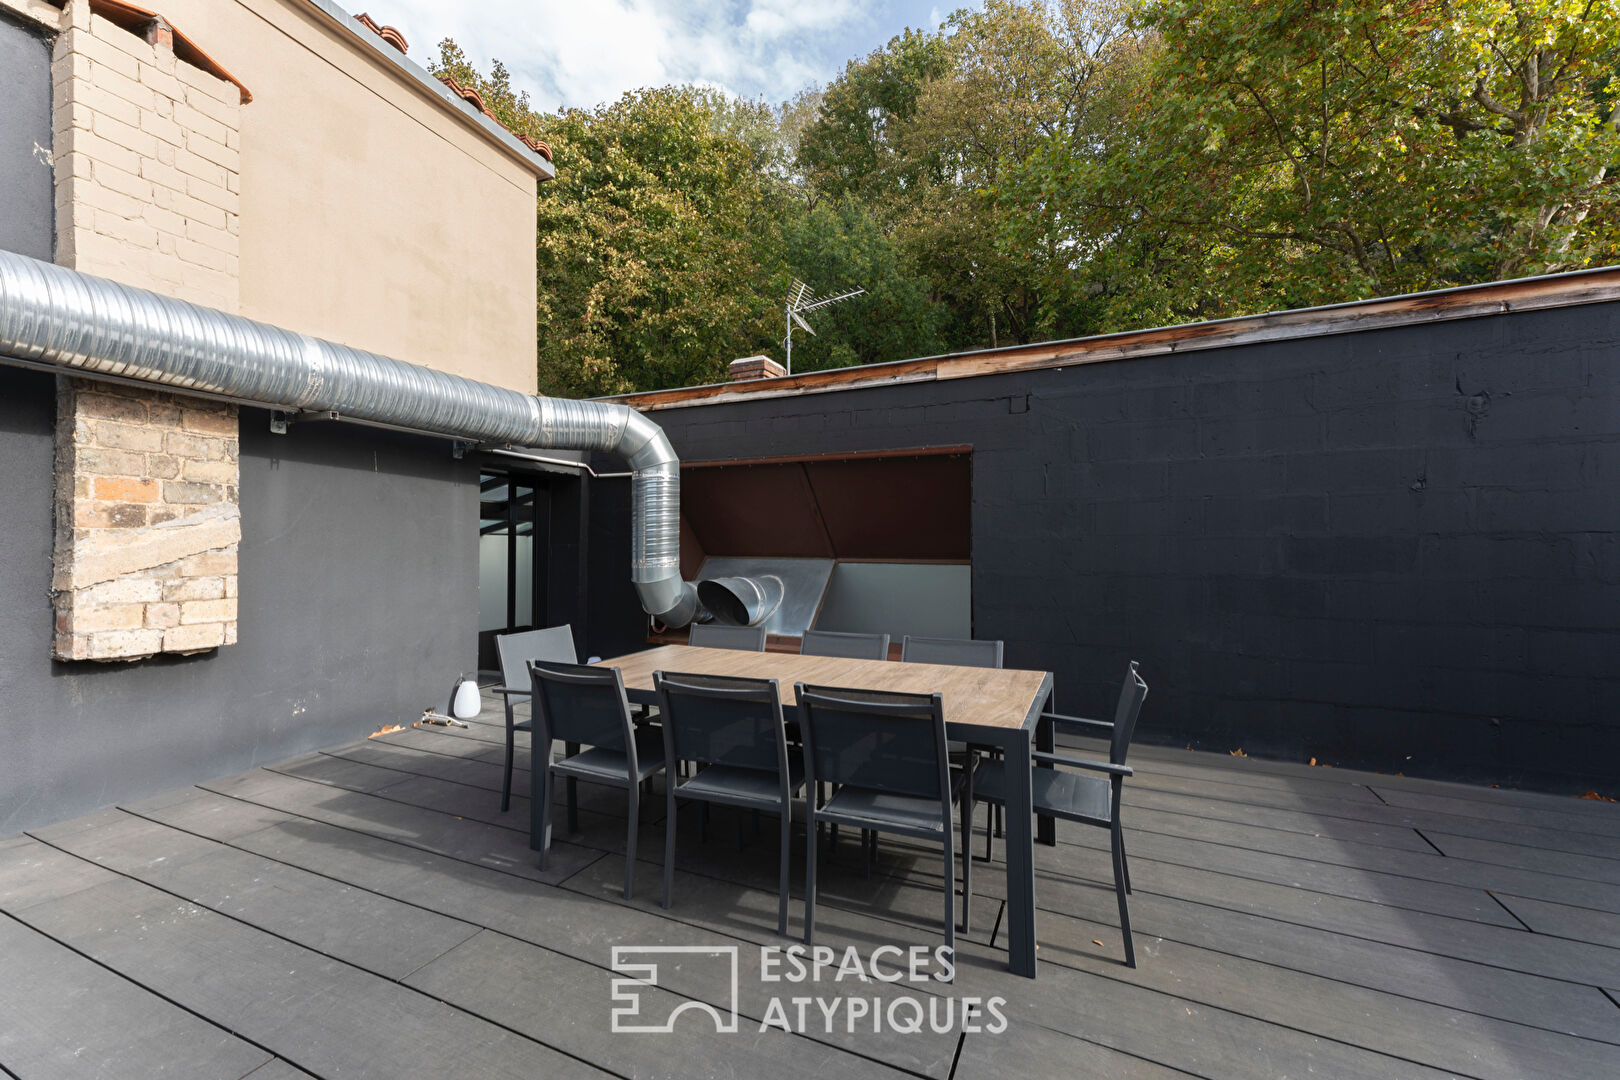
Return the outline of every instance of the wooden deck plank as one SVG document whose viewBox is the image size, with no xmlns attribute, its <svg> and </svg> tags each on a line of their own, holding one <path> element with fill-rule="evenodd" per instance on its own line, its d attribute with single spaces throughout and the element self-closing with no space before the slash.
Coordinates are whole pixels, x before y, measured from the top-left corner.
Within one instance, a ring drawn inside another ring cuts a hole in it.
<svg viewBox="0 0 1620 1080">
<path fill-rule="evenodd" d="M 1313 926 L 1371 940 L 1591 986 L 1602 985 L 1609 972 L 1620 970 L 1620 950 L 1527 933 L 1511 918 L 1492 923 L 1391 906 L 1378 900 L 1312 892 L 1290 885 L 1187 865 L 1156 862 L 1137 853 L 1133 846 L 1130 863 L 1136 895 L 1148 892 L 1308 926 Z M 1071 911 L 1086 892 L 1106 888 L 1107 858 L 1101 856 L 1091 881 L 1060 874 L 1044 873 L 1037 881 L 1037 903 L 1043 911 Z M 995 873 L 983 874 L 986 894 L 996 895 Z"/>
<path fill-rule="evenodd" d="M 1457 836 L 1432 830 L 1423 830 L 1423 836 L 1448 857 L 1484 864 L 1493 864 L 1613 886 L 1620 885 L 1620 860 L 1558 851 L 1548 851 L 1473 837 Z M 1607 896 L 1619 891 L 1611 888 L 1604 891 Z"/>
<path fill-rule="evenodd" d="M 166 1077 L 206 1080 L 244 1076 L 269 1061 L 272 1055 L 87 959 L 7 915 L 0 915 L 0 950 L 4 971 L 0 984 L 0 1059 L 7 1075 L 35 1080 L 78 1080 L 85 1077 Z"/>
<path fill-rule="evenodd" d="M 1332 1076 L 1436 1077 L 1444 1074 L 1420 1065 L 1394 1061 L 1387 1056 L 1250 1018 L 1224 1009 L 1053 964 L 1043 965 L 1041 978 L 1033 983 L 1005 971 L 1005 952 L 959 937 L 957 986 L 962 993 L 1006 996 L 1009 1015 L 1062 1032 L 1076 1033 L 1107 1047 L 1139 1054 L 1174 1069 L 1213 1076 L 1302 1075 L 1313 1069 Z M 938 926 L 913 930 L 848 908 L 830 907 L 818 920 L 817 941 L 839 950 L 852 946 L 865 951 L 879 944 L 937 944 Z M 678 875 L 677 896 L 692 899 L 672 913 L 701 926 L 709 925 L 718 912 L 774 910 L 775 896 L 762 890 L 691 875 Z M 621 901 L 612 885 L 619 870 L 619 857 L 608 856 L 564 885 L 610 903 L 646 904 L 645 900 Z"/>
<path fill-rule="evenodd" d="M 196 788 L 189 799 L 168 801 L 152 812 L 177 829 L 222 827 L 232 843 L 248 851 L 433 910 L 453 911 L 462 919 L 600 967 L 610 965 L 613 945 L 713 945 L 717 936 L 668 917 L 661 909 L 643 911 L 631 906 L 603 904 L 574 892 L 489 871 L 438 855 L 288 815 L 258 831 L 239 836 L 212 803 L 232 800 Z M 947 1071 L 955 1036 L 854 1037 L 836 1032 L 817 1040 L 864 1053 L 902 1069 L 934 1076 Z M 664 987 L 691 998 L 720 1004 L 730 992 L 729 983 L 716 982 L 713 971 L 699 964 L 665 971 Z M 726 933 L 720 940 L 775 944 L 773 897 L 753 920 L 754 937 Z M 740 1010 L 757 1022 L 765 1017 L 765 1004 L 757 987 L 744 982 Z"/>
<path fill-rule="evenodd" d="M 1528 1074 L 1606 1080 L 1620 1074 L 1620 1045 L 1512 1022 L 1343 981 L 1337 974 L 1322 976 L 1138 933 L 1139 968 L 1134 972 L 1118 967 L 1118 926 L 1048 918 L 1042 920 L 1042 959 L 1227 1009 L 1261 1020 L 1483 1080 L 1520 1080 Z M 1358 943 L 1344 938 L 1337 943 L 1345 953 L 1354 952 Z M 1090 943 L 1099 937 L 1110 946 L 1105 956 Z"/>
<path fill-rule="evenodd" d="M 707 1017 L 678 1025 L 672 1032 L 657 1037 L 615 1036 L 606 1020 L 610 973 L 566 957 L 488 931 L 410 977 L 407 983 L 579 1057 L 596 1062 L 611 1072 L 651 1080 L 682 1080 L 694 1076 L 727 1075 L 812 1080 L 828 1076 L 883 1079 L 903 1077 L 904 1073 L 812 1040 L 773 1029 L 761 1032 L 757 1021 L 740 1022 L 736 1033 L 716 1033 Z M 639 990 L 648 1021 L 657 1023 L 685 1000 L 659 987 Z M 511 986 L 570 986 L 577 992 L 542 998 L 510 994 Z M 951 1040 L 938 1076 L 947 1075 L 955 1039 Z"/>
<path fill-rule="evenodd" d="M 1518 896 L 1506 893 L 1495 893 L 1496 898 L 1535 933 L 1570 939 L 1620 950 L 1620 915 Z M 1615 977 L 1620 980 L 1620 969 Z M 1620 952 L 1615 957 L 1620 962 Z"/>
<path fill-rule="evenodd" d="M 1500 805 L 1427 792 L 1391 788 L 1375 789 L 1390 806 L 1419 810 L 1425 810 L 1512 824 L 1552 829 L 1570 833 L 1588 833 L 1611 838 L 1620 834 L 1620 816 L 1611 812 L 1608 804 L 1569 798 L 1567 807 L 1552 809 L 1538 806 Z M 1591 806 L 1606 808 L 1597 812 L 1583 812 L 1577 808 Z"/>
<path fill-rule="evenodd" d="M 1465 1009 L 1435 1005 L 1411 996 L 1348 984 L 1335 974 L 1313 974 L 1172 942 L 1152 943 L 1150 934 L 1138 931 L 1138 950 L 1147 959 L 1136 972 L 1118 965 L 1118 928 L 1068 927 L 1073 933 L 1054 935 L 1050 918 L 1042 919 L 1043 959 L 1067 964 L 1066 939 L 1082 932 L 1087 943 L 1100 934 L 1108 939 L 1108 957 L 1100 959 L 1086 950 L 1081 963 L 1098 975 L 1240 1013 L 1255 1019 L 1321 1035 L 1400 1058 L 1467 1075 L 1513 1080 L 1525 1074 L 1526 1062 L 1541 1061 L 1561 1076 L 1607 1078 L 1620 1068 L 1620 1046 L 1570 1037 L 1559 1032 L 1495 1019 Z M 682 874 L 681 890 L 698 889 L 699 913 L 744 904 L 764 911 L 773 900 L 768 894 L 750 897 L 714 880 L 696 881 Z M 590 889 L 606 899 L 614 886 L 613 860 L 605 860 L 567 884 L 569 888 Z M 1598 1012 L 1591 1029 L 1620 1038 L 1608 1013 L 1609 1003 L 1588 986 L 1585 1013 Z M 1355 957 L 1365 943 L 1318 933 L 1312 947 L 1337 946 L 1344 959 Z M 847 941 L 868 948 L 870 927 L 821 935 L 839 948 Z M 1464 974 L 1475 982 L 1494 973 L 1482 968 L 1459 973 L 1455 964 L 1450 974 Z M 1513 989 L 1523 993 L 1534 980 L 1519 977 Z M 848 926 L 853 911 L 845 910 L 836 921 Z M 1421 967 L 1424 958 L 1413 955 L 1405 967 Z M 1400 985 L 1402 972 L 1398 967 L 1390 983 Z M 895 932 L 893 928 L 880 927 L 876 937 Z M 1571 989 L 1543 981 L 1540 988 Z M 1329 955 L 1324 964 L 1330 972 L 1335 958 Z"/>
<path fill-rule="evenodd" d="M 966 1033 L 952 1080 L 1006 1080 L 1009 1076 L 1027 1080 L 1075 1080 L 1080 1077 L 1122 1080 L 1182 1080 L 1193 1074 L 1172 1069 L 1142 1057 L 1134 1056 L 1082 1039 L 1033 1024 L 1011 1021 L 1004 1033 Z"/>
<path fill-rule="evenodd" d="M 452 1075 L 525 1079 L 540 1071 L 560 1077 L 602 1077 L 603 1073 L 484 1020 L 393 982 L 359 970 L 134 881 L 124 878 L 22 911 L 19 917 L 33 927 L 143 986 L 317 1075 L 439 1079 Z"/>
<path fill-rule="evenodd" d="M 397 981 L 478 933 L 477 926 L 260 857 L 113 809 L 33 833 L 53 846 L 183 899 L 226 915 L 365 970 Z"/>
<path fill-rule="evenodd" d="M 1222 758 L 1216 754 L 1138 742 L 1132 749 L 1132 757 L 1174 769 L 1201 769 L 1224 773 L 1231 780 L 1246 780 L 1251 777 L 1270 776 L 1286 779 L 1359 784 L 1381 790 L 1388 789 L 1417 792 L 1484 803 L 1490 807 L 1513 806 L 1587 815 L 1620 824 L 1620 807 L 1591 800 L 1581 800 L 1569 795 L 1431 779 L 1395 773 L 1315 766 L 1256 757 Z"/>
<path fill-rule="evenodd" d="M 504 727 L 494 712 L 465 729 L 410 729 L 38 831 L 71 855 L 26 838 L 0 839 L 0 908 L 57 949 L 94 949 L 92 967 L 156 1000 L 191 1009 L 259 1046 L 261 1080 L 352 1072 L 406 1021 L 414 1033 L 442 1034 L 441 1013 L 487 1028 L 568 1068 L 604 1067 L 628 1076 L 688 1075 L 678 1062 L 759 1073 L 900 1071 L 937 1080 L 997 1073 L 1152 1076 L 1608 1076 L 1620 1074 L 1620 913 L 1611 902 L 1620 843 L 1614 808 L 1548 797 L 1142 746 L 1126 809 L 1140 969 L 1122 967 L 1104 833 L 1059 825 L 1059 846 L 1036 848 L 1043 970 L 1037 983 L 1011 976 L 994 935 L 1005 889 L 1000 860 L 975 865 L 975 927 L 959 940 L 957 983 L 922 994 L 1003 994 L 1012 1032 L 924 1038 L 866 1032 L 756 1037 L 736 1046 L 689 1031 L 664 1055 L 606 1033 L 614 945 L 736 943 L 745 958 L 775 944 L 775 823 L 738 848 L 732 811 L 717 810 L 708 843 L 698 842 L 695 812 L 684 811 L 674 908 L 658 906 L 662 825 L 644 819 L 635 898 L 622 900 L 623 794 L 582 784 L 582 832 L 554 842 L 555 870 L 542 876 L 526 839 L 528 736 L 519 737 L 513 811 L 498 811 Z M 904 840 L 884 838 L 876 874 L 863 877 L 857 843 L 845 836 L 838 862 L 825 862 L 818 944 L 928 946 L 941 941 L 938 854 Z M 721 1005 L 731 989 L 713 970 L 665 966 L 661 993 Z M 323 1004 L 348 997 L 352 979 L 369 980 L 357 1000 L 324 1021 L 311 1049 L 295 1031 Z M 745 1032 L 757 1027 L 772 988 L 743 979 L 739 1008 Z M 383 1008 L 379 987 L 431 1005 L 431 1014 Z M 795 833 L 793 932 L 799 931 L 803 837 Z M 495 1074 L 518 1058 L 485 1048 Z M 470 1075 L 464 1053 L 452 1072 Z"/>
<path fill-rule="evenodd" d="M 536 854 L 529 849 L 527 834 L 479 822 L 461 820 L 449 815 L 264 770 L 199 785 L 207 790 L 432 851 L 517 876 L 556 882 L 565 878 L 601 855 L 598 851 L 554 840 L 549 870 L 538 870 Z"/>
<path fill-rule="evenodd" d="M 275 1058 L 240 1080 L 310 1080 L 310 1074 L 291 1065 L 279 1058 Z"/>
<path fill-rule="evenodd" d="M 1208 845 L 1203 857 L 1214 867 L 1225 858 L 1245 859 L 1251 856 L 1276 856 L 1318 866 L 1351 868 L 1366 874 L 1429 882 L 1465 890 L 1497 889 L 1522 895 L 1620 913 L 1620 891 L 1607 879 L 1529 868 L 1504 862 L 1481 862 L 1467 856 L 1475 851 L 1528 861 L 1529 856 L 1501 855 L 1501 847 L 1471 848 L 1455 842 L 1448 851 L 1401 849 L 1247 825 L 1143 808 L 1121 814 L 1136 836 L 1143 836 L 1144 850 L 1186 850 L 1187 843 Z M 1548 855 L 1542 865 L 1558 865 L 1590 875 L 1612 873 L 1605 860 L 1590 860 L 1574 855 Z M 1107 837 L 1102 831 L 1079 828 L 1060 830 L 1061 843 L 1106 849 Z"/>
</svg>

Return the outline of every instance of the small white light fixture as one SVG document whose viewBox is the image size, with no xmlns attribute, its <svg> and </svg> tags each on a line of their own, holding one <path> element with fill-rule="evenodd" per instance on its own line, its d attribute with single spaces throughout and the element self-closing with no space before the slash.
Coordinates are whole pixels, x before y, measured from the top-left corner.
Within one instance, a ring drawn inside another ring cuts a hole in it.
<svg viewBox="0 0 1620 1080">
<path fill-rule="evenodd" d="M 463 672 L 456 684 L 447 707 L 447 714 L 454 719 L 466 720 L 479 716 L 482 710 L 482 702 L 477 683 Z"/>
</svg>

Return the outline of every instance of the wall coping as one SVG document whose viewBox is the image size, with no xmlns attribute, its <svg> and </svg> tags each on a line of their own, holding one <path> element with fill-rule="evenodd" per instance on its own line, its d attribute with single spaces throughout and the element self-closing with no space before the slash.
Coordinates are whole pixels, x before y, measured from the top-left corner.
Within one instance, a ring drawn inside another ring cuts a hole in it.
<svg viewBox="0 0 1620 1080">
<path fill-rule="evenodd" d="M 998 374 L 1167 355 L 1250 344 L 1265 343 L 1620 300 L 1620 265 L 1600 268 L 1225 319 L 861 366 L 832 369 L 787 376 L 636 393 L 603 398 L 645 411 Z"/>
</svg>

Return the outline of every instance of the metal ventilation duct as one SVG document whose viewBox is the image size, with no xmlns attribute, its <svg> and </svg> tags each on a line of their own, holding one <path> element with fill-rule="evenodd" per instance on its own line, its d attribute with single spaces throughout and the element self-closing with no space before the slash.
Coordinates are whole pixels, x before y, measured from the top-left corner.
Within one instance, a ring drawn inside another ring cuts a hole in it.
<svg viewBox="0 0 1620 1080">
<path fill-rule="evenodd" d="M 722 577 L 700 581 L 697 585 L 699 598 L 704 607 L 720 622 L 740 626 L 760 626 L 781 606 L 784 595 L 784 581 L 774 574 L 763 574 L 756 577 Z"/>
<path fill-rule="evenodd" d="M 615 453 L 632 469 L 632 578 L 643 608 L 668 626 L 686 626 L 699 611 L 695 587 L 679 577 L 679 461 L 661 427 L 624 405 L 533 396 L 351 348 L 0 250 L 0 357 L 108 378 L 128 380 L 287 411 L 307 411 L 472 441 Z"/>
</svg>

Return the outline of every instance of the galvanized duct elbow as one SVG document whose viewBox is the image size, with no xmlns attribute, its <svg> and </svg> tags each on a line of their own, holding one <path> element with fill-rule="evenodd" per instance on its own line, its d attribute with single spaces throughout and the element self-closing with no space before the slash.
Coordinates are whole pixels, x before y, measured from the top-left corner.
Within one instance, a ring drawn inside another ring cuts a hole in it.
<svg viewBox="0 0 1620 1080">
<path fill-rule="evenodd" d="M 471 441 L 615 453 L 632 469 L 633 531 L 632 578 L 644 609 L 668 626 L 685 626 L 699 611 L 694 585 L 681 580 L 679 561 L 679 461 L 664 431 L 635 410 L 616 404 L 537 397 L 352 348 L 106 280 L 0 250 L 0 357 L 102 377 L 128 380 L 287 411 L 314 412 Z"/>
</svg>

